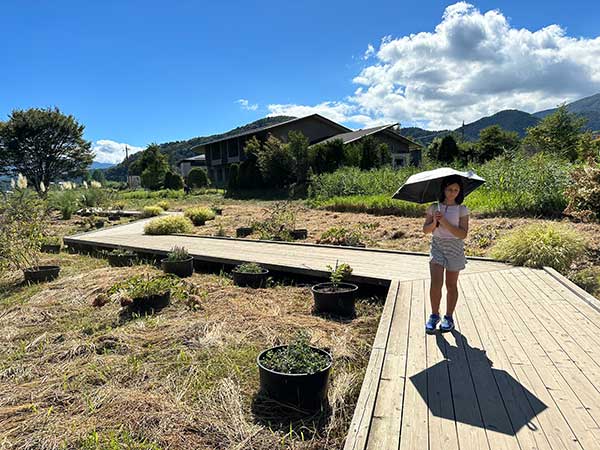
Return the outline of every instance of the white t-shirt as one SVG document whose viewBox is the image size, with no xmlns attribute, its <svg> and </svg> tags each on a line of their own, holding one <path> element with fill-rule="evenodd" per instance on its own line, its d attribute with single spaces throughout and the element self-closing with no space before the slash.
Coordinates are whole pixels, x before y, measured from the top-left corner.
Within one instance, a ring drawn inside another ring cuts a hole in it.
<svg viewBox="0 0 600 450">
<path fill-rule="evenodd" d="M 463 205 L 445 205 L 440 203 L 440 210 L 451 225 L 458 227 L 460 218 L 469 215 L 469 211 L 467 207 Z M 448 238 L 457 239 L 457 237 L 441 224 L 433 230 L 433 236 L 441 238 Z M 438 203 L 433 203 L 427 210 L 427 214 L 432 215 L 436 212 Z"/>
</svg>

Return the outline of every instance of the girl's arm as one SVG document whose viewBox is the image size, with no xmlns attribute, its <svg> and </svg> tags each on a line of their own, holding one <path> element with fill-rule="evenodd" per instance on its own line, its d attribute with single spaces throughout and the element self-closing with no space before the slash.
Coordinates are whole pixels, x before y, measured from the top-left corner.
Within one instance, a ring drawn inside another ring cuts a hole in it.
<svg viewBox="0 0 600 450">
<path fill-rule="evenodd" d="M 452 225 L 443 217 L 440 219 L 440 223 L 447 229 L 456 237 L 460 239 L 464 239 L 467 237 L 469 224 L 469 217 L 470 216 L 466 215 L 459 218 L 459 225 L 460 226 L 456 227 Z"/>
<path fill-rule="evenodd" d="M 425 222 L 423 226 L 423 232 L 426 234 L 432 233 L 435 229 L 436 225 L 436 223 L 433 216 L 430 212 L 430 209 L 427 210 L 426 218 Z"/>
</svg>

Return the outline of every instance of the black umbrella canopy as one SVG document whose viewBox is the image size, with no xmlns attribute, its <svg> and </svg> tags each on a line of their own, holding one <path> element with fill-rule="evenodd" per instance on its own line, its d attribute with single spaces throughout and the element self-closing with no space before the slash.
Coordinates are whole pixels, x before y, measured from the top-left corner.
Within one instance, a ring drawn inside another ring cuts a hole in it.
<svg viewBox="0 0 600 450">
<path fill-rule="evenodd" d="M 465 172 L 458 171 L 454 169 L 446 167 L 420 173 L 410 176 L 406 182 L 396 191 L 392 198 L 419 203 L 426 203 L 438 201 L 443 178 L 453 175 L 457 175 L 462 178 L 464 187 L 464 195 L 466 196 L 486 181 L 471 171 Z"/>
</svg>

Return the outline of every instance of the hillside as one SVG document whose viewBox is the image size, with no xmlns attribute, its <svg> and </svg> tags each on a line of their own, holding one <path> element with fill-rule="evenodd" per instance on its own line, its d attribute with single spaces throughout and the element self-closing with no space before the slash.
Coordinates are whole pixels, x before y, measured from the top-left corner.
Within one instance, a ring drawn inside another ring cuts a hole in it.
<svg viewBox="0 0 600 450">
<path fill-rule="evenodd" d="M 485 117 L 464 126 L 464 136 L 465 140 L 470 141 L 478 140 L 480 131 L 487 127 L 494 125 L 498 125 L 505 130 L 517 132 L 522 138 L 525 134 L 526 128 L 536 125 L 541 120 L 528 113 L 517 110 L 503 110 L 491 116 Z M 424 145 L 428 145 L 437 137 L 443 137 L 453 132 L 457 136 L 462 136 L 463 131 L 462 127 L 452 130 L 443 130 L 435 131 L 427 130 L 416 127 L 407 127 L 400 130 L 401 134 L 414 139 Z"/>
<path fill-rule="evenodd" d="M 167 156 L 171 166 L 175 167 L 179 160 L 196 155 L 197 154 L 189 149 L 193 147 L 215 139 L 221 139 L 236 134 L 251 130 L 268 126 L 293 119 L 295 117 L 283 116 L 277 116 L 275 117 L 268 117 L 260 119 L 240 127 L 235 128 L 225 133 L 193 138 L 188 140 L 170 142 L 159 144 L 161 152 Z M 108 180 L 119 181 L 125 180 L 127 170 L 127 166 L 123 162 L 107 169 L 105 173 Z M 143 152 L 139 152 L 130 156 L 129 163 L 130 164 L 137 160 Z"/>
<path fill-rule="evenodd" d="M 566 107 L 569 112 L 578 114 L 584 117 L 588 120 L 585 128 L 595 131 L 600 131 L 600 93 L 576 101 L 566 105 Z M 533 115 L 539 118 L 543 118 L 557 110 L 555 108 L 534 113 Z"/>
<path fill-rule="evenodd" d="M 540 119 L 528 113 L 517 110 L 503 110 L 491 116 L 485 117 L 464 126 L 464 130 L 465 140 L 472 141 L 478 140 L 480 131 L 492 125 L 498 125 L 506 131 L 513 131 L 518 133 L 520 137 L 524 137 L 527 128 L 537 125 Z M 463 132 L 462 127 L 458 127 L 455 131 L 460 134 Z"/>
</svg>

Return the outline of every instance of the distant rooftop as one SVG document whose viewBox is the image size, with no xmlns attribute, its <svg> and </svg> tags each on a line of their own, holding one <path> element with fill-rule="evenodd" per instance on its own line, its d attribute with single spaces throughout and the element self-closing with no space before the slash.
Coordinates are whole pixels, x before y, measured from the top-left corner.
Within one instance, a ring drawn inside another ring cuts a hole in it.
<svg viewBox="0 0 600 450">
<path fill-rule="evenodd" d="M 335 140 L 342 140 L 343 144 L 348 144 L 369 135 L 375 134 L 384 130 L 388 130 L 394 134 L 399 139 L 403 140 L 411 146 L 423 147 L 421 145 L 399 134 L 394 128 L 399 124 L 394 123 L 366 129 L 360 129 L 358 130 L 340 134 L 333 136 L 322 141 L 315 145 L 334 141 Z"/>
<path fill-rule="evenodd" d="M 275 128 L 298 121 L 305 119 L 309 117 L 313 117 L 338 127 L 342 130 L 352 131 L 351 129 L 330 120 L 325 117 L 315 113 L 310 115 L 301 117 L 259 128 L 252 129 L 247 131 L 225 137 L 212 140 L 195 146 L 190 149 L 194 150 L 207 145 L 244 136 L 252 135 L 271 129 Z"/>
</svg>

